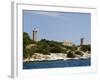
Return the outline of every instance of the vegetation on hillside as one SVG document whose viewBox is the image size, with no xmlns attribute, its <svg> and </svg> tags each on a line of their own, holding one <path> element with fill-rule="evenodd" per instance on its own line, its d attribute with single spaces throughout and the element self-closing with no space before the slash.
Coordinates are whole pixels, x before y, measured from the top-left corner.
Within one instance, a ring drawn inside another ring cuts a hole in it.
<svg viewBox="0 0 100 80">
<path fill-rule="evenodd" d="M 83 54 L 79 51 L 77 51 L 78 46 L 72 45 L 74 46 L 67 46 L 66 44 L 66 46 L 61 43 L 63 42 L 52 41 L 54 40 L 49 41 L 51 40 L 41 39 L 40 41 L 36 42 L 32 41 L 28 34 L 29 33 L 24 32 L 23 35 L 23 58 L 29 58 L 35 53 L 40 53 L 45 55 L 49 54 L 48 55 L 51 53 L 62 53 L 67 54 L 67 57 L 74 58 L 75 56 L 75 54 L 80 55 L 82 56 Z M 86 51 L 90 51 L 91 50 L 90 45 L 83 45 L 80 50 L 86 52 Z M 36 45 L 30 48 L 27 48 L 25 47 L 31 44 L 35 44 Z"/>
</svg>

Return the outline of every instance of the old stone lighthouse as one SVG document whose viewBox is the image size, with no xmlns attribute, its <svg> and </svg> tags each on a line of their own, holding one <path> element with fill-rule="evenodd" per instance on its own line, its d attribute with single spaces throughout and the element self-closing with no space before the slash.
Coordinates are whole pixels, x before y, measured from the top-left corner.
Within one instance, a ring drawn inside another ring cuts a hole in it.
<svg viewBox="0 0 100 80">
<path fill-rule="evenodd" d="M 33 41 L 37 41 L 38 40 L 37 37 L 38 39 L 37 34 L 37 29 L 35 27 L 33 30 Z"/>
</svg>

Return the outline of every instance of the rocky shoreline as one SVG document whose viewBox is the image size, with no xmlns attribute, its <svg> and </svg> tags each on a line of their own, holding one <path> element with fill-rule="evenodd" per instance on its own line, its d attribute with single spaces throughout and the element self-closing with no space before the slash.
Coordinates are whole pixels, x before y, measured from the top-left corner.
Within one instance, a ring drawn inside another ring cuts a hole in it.
<svg viewBox="0 0 100 80">
<path fill-rule="evenodd" d="M 27 58 L 23 60 L 23 62 L 27 62 L 36 61 L 41 61 L 39 62 L 43 61 L 47 61 L 58 60 L 65 60 L 78 59 L 86 59 L 91 57 L 91 54 L 86 52 L 81 52 L 83 53 L 82 57 L 81 55 L 76 55 L 74 56 L 76 57 L 72 58 L 67 57 L 67 54 L 61 53 L 50 53 L 50 55 L 45 55 L 41 53 L 34 53 L 34 55 L 32 55 L 32 57 Z"/>
</svg>

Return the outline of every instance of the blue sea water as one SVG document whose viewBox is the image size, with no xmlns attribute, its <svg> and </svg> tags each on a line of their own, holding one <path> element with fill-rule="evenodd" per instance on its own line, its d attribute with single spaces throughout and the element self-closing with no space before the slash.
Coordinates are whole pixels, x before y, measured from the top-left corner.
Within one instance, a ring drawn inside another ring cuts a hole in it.
<svg viewBox="0 0 100 80">
<path fill-rule="evenodd" d="M 66 61 L 62 60 L 48 61 L 43 61 L 41 62 L 37 61 L 33 62 L 35 61 L 31 62 L 23 62 L 23 69 L 34 69 L 47 68 L 55 68 L 68 67 L 76 67 L 87 66 L 91 66 L 91 59 L 89 58 L 87 59 L 78 59 L 64 60 Z"/>
</svg>

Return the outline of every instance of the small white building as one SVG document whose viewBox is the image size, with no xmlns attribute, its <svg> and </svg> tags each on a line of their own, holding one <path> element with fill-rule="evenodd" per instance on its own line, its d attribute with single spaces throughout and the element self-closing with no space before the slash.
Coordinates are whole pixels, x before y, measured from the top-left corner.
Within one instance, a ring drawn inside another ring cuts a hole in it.
<svg viewBox="0 0 100 80">
<path fill-rule="evenodd" d="M 65 40 L 63 43 L 63 45 L 68 46 L 73 46 L 73 43 L 69 41 Z"/>
</svg>

